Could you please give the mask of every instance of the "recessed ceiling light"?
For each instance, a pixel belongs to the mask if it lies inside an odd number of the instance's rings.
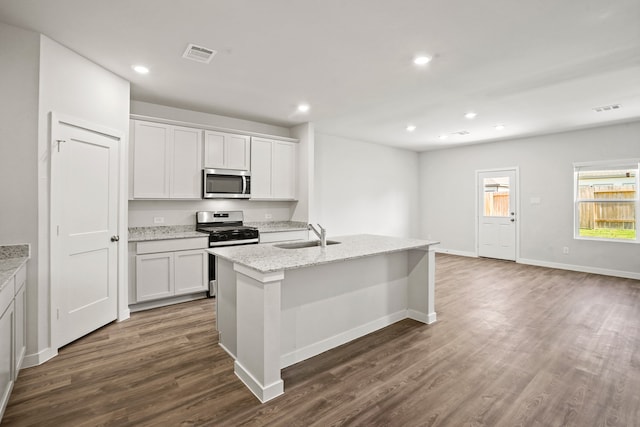
[[[422,55],[418,55],[420,56],[416,56],[413,61],[415,65],[425,65],[430,62],[432,58],[430,56]]]
[[[442,140],[447,139],[448,136],[445,134],[441,134],[437,137]]]
[[[297,108],[298,111],[301,112],[308,112],[310,110],[310,106],[307,104],[299,104]]]
[[[131,67],[133,68],[133,70],[140,74],[145,74],[149,73],[149,69],[147,67],[140,65],[135,65]]]
[[[499,131],[505,129],[505,126],[502,124],[497,124],[494,128]]]
[[[473,112],[468,112],[463,116],[468,119],[472,119],[476,117],[477,115],[477,113]]]
[[[406,131],[411,132],[415,131],[416,130],[416,126],[414,125],[409,125],[406,127]]]

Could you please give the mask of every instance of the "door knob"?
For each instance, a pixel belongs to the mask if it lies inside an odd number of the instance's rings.
[[[515,219],[513,218],[510,219],[511,222],[515,222]]]
[[[115,242],[119,241],[119,236],[117,235],[115,235],[111,237],[111,242]]]

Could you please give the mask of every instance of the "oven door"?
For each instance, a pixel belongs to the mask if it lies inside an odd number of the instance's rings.
[[[236,199],[241,198],[246,199],[250,198],[251,176],[250,171],[234,170],[212,169],[203,169],[203,185],[202,196],[204,199],[215,198],[231,198]]]

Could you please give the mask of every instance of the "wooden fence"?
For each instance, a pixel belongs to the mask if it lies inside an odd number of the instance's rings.
[[[484,192],[484,216],[505,217],[509,216],[509,192]]]
[[[636,229],[635,207],[634,203],[620,202],[582,202],[580,205],[580,229],[599,229],[603,228],[616,229]],[[635,199],[635,188],[624,188],[609,186],[581,186],[579,189],[579,198],[583,200],[600,199]]]

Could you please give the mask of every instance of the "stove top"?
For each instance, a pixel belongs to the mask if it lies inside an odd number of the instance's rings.
[[[257,228],[243,225],[243,215],[242,211],[214,211],[210,212],[196,212],[196,230],[200,232],[209,233],[209,247],[257,243],[259,242],[259,233]]]

